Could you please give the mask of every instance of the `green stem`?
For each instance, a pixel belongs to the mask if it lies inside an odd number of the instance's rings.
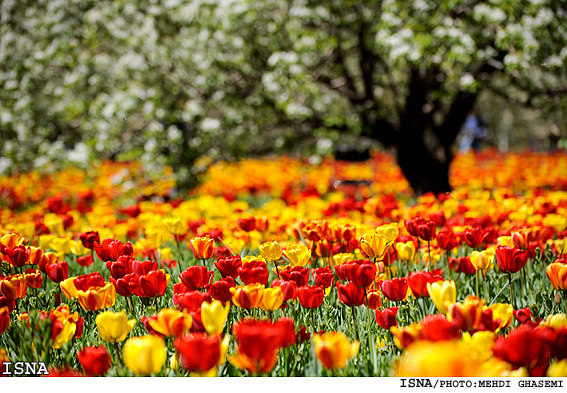
[[[478,296],[479,296],[479,270],[476,270],[476,290],[475,295]]]
[[[116,357],[119,370],[123,369],[122,368],[122,361],[118,344],[117,342],[114,342],[114,348],[116,353]]]
[[[511,273],[508,273],[509,290],[510,292],[510,303],[513,307],[515,309],[517,308],[514,306],[514,302],[513,291],[512,284]]]
[[[427,271],[429,271],[431,266],[432,266],[432,258],[430,245],[430,241],[428,239],[428,261],[428,266]]]
[[[351,307],[352,315],[352,319],[353,327],[354,337],[356,341],[359,341],[358,336],[356,325],[355,312],[354,306]]]
[[[314,310],[316,309],[312,308],[311,309],[311,318],[313,333],[316,334],[317,334],[316,325],[315,326]]]

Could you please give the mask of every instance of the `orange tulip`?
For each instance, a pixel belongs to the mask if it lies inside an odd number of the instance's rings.
[[[265,289],[263,285],[258,283],[256,283],[243,286],[239,286],[235,288],[230,288],[230,290],[233,295],[232,302],[238,307],[246,309],[250,309],[259,307],[263,296],[264,290]]]
[[[554,289],[563,291],[567,290],[567,265],[561,263],[555,262],[547,266],[546,272],[551,282]]]
[[[20,299],[25,297],[27,292],[27,280],[25,275],[20,274],[16,274],[3,278],[0,282],[0,293],[5,297],[10,300]]]
[[[174,309],[161,309],[158,314],[151,317],[147,320],[148,325],[155,331],[166,337],[179,337],[188,331],[192,323],[192,317],[185,311],[182,312]]]
[[[80,304],[86,311],[95,311],[110,307],[114,305],[116,300],[116,291],[114,285],[111,283],[107,283],[101,287],[91,287],[85,291],[81,290],[77,290],[77,297]]]
[[[196,259],[203,260],[209,259],[213,256],[215,248],[214,240],[208,235],[202,237],[196,237],[190,240],[190,245],[193,253]]]

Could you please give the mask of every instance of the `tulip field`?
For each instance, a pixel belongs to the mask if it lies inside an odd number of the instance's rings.
[[[286,157],[211,163],[199,186],[185,195],[176,190],[174,168],[150,177],[137,162],[94,162],[88,170],[73,168],[0,177],[0,348],[1,376],[16,375],[17,362],[44,364],[50,376],[360,376],[567,376],[567,155],[563,153],[501,153],[487,151],[456,156],[451,168],[452,193],[414,195],[391,155],[377,152],[369,162],[349,163],[328,159],[317,165]]]

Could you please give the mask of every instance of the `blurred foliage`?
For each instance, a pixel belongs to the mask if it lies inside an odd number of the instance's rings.
[[[250,0],[3,0],[0,4],[0,171],[23,171],[52,162],[86,163],[90,158],[141,159],[150,169],[170,163],[183,183],[190,186],[198,169],[193,163],[203,154],[218,159],[294,151],[306,155],[327,155],[344,136],[366,134],[365,125],[381,118],[395,124],[401,121],[410,91],[410,70],[426,74],[433,70],[434,89],[430,90],[423,111],[431,114],[432,122],[441,123],[455,97],[464,92],[492,91],[512,103],[545,108],[557,115],[567,103],[561,94],[566,87],[567,21],[565,5],[557,0],[494,0],[487,2],[468,0],[433,1],[427,0],[398,1],[394,0],[343,1],[291,0],[286,1]],[[488,76],[478,70],[486,65],[497,71]],[[567,121],[564,117],[557,120],[558,127],[565,133]]]

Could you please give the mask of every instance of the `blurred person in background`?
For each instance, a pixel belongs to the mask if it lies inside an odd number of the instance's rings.
[[[488,135],[486,124],[477,113],[474,107],[469,113],[460,131],[460,136],[459,151],[468,151],[472,148],[475,152],[480,150],[482,144]]]

